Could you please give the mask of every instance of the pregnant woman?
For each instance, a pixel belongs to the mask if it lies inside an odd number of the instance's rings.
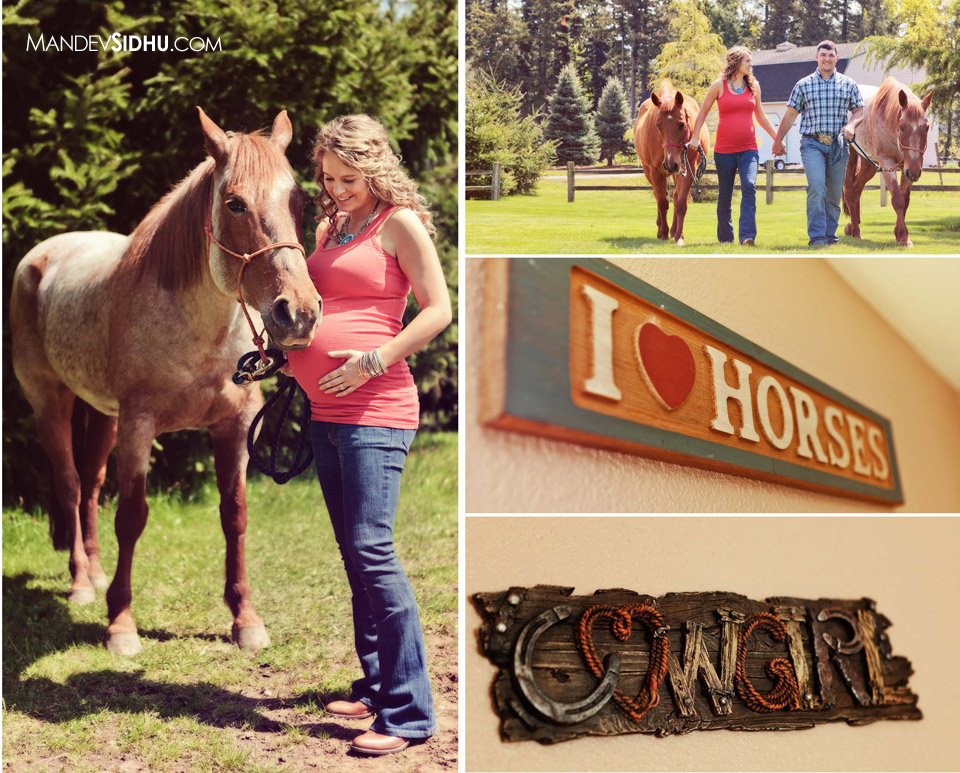
[[[377,715],[370,729],[353,740],[353,751],[368,755],[391,754],[407,747],[410,739],[425,739],[434,732],[435,723],[423,636],[412,588],[394,552],[393,529],[399,494],[401,474],[419,419],[418,391],[404,358],[423,347],[450,323],[452,314],[448,291],[432,237],[436,234],[426,203],[400,164],[382,124],[367,115],[352,115],[336,119],[320,129],[314,151],[317,181],[320,185],[317,246],[306,265],[323,301],[323,322],[310,348],[289,354],[290,370],[311,400],[312,436],[317,473],[351,589],[355,645],[364,675],[354,682],[349,699],[330,702],[326,708],[332,715],[353,720]],[[402,317],[411,288],[419,304],[420,312],[403,329]]]

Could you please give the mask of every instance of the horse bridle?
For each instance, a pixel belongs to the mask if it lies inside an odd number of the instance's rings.
[[[706,158],[702,148],[697,148],[699,158],[696,173],[689,160],[687,152],[692,133],[689,126],[687,126],[683,142],[673,142],[661,143],[663,148],[672,147],[681,147],[681,170],[680,175],[685,178],[688,172],[699,197],[700,191],[698,181],[702,178],[706,168]]]
[[[669,147],[677,147],[681,148],[682,163],[680,175],[685,177],[687,174],[687,169],[691,167],[687,158],[686,153],[687,144],[691,138],[692,134],[688,125],[685,130],[684,140],[681,142],[671,142],[661,143],[663,148],[665,149]],[[700,153],[701,157],[704,154]]]
[[[868,161],[880,172],[895,172],[903,167],[905,159],[902,158],[895,166],[889,169],[882,169],[879,164],[871,158],[859,144],[855,136],[849,141],[854,148],[862,157]],[[901,156],[903,150],[909,150],[917,152],[921,155],[921,163],[927,147],[928,135],[925,131],[923,147],[919,148],[902,144],[900,137],[900,129],[898,128],[896,134],[898,148],[901,152]]]
[[[276,242],[250,253],[240,253],[232,250],[223,245],[213,234],[212,227],[213,187],[211,187],[210,201],[206,210],[205,227],[207,238],[207,251],[209,256],[210,240],[224,252],[242,261],[238,275],[237,290],[237,299],[252,333],[253,342],[256,346],[259,353],[261,362],[259,367],[265,370],[273,364],[264,348],[263,330],[258,334],[242,296],[242,278],[244,269],[250,262],[254,258],[269,251],[280,248],[293,248],[299,250],[305,259],[305,248],[298,242]]]

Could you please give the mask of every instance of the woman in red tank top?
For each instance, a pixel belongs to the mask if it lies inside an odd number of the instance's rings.
[[[413,739],[428,738],[436,729],[422,630],[411,586],[394,552],[393,529],[403,465],[419,421],[418,392],[404,358],[423,347],[449,324],[453,313],[441,265],[431,238],[436,233],[424,199],[402,168],[382,124],[366,115],[340,117],[320,129],[315,147],[316,179],[320,185],[317,248],[307,261],[308,270],[324,302],[323,320],[309,349],[289,353],[289,368],[311,401],[311,434],[318,477],[352,592],[355,645],[364,676],[354,682],[350,697],[327,704],[330,714],[351,720],[377,715],[370,729],[353,740],[352,749],[361,754],[380,755],[401,751]],[[401,319],[411,288],[420,306],[419,314],[403,329]]]
[[[719,120],[714,151],[714,161],[717,168],[719,188],[717,209],[718,225],[718,240],[722,243],[733,242],[732,199],[735,176],[740,176],[741,203],[738,233],[740,243],[753,246],[757,235],[756,220],[756,181],[759,164],[753,117],[775,139],[775,131],[763,111],[760,86],[752,74],[752,58],[749,49],[736,45],[727,52],[723,74],[709,88],[694,126],[690,146],[695,148],[699,146],[698,135],[714,102],[718,104]]]

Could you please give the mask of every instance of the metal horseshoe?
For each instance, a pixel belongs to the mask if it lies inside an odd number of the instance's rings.
[[[862,634],[855,618],[843,609],[834,608],[821,610],[817,616],[818,621],[823,622],[829,619],[841,619],[849,625],[855,635],[849,642],[843,642],[826,632],[821,633],[823,640],[839,654],[853,654],[862,650],[863,646]]]
[[[620,661],[617,653],[610,653],[604,659],[605,673],[599,685],[586,697],[570,703],[558,702],[546,696],[536,684],[532,666],[533,650],[540,636],[554,625],[570,617],[572,610],[566,606],[557,606],[542,613],[529,621],[520,634],[514,647],[513,668],[518,688],[528,702],[541,714],[559,724],[574,724],[585,720],[598,713],[613,695],[619,677]],[[512,702],[514,709],[520,708]],[[523,716],[524,711],[517,711]]]

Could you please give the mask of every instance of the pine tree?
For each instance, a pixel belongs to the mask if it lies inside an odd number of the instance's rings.
[[[548,121],[544,133],[545,139],[558,141],[556,152],[558,161],[562,164],[571,161],[578,165],[590,165],[596,162],[599,156],[600,141],[595,130],[588,102],[578,77],[572,65],[568,65],[561,70],[555,91],[550,100]]]
[[[600,157],[607,159],[608,166],[612,165],[614,156],[628,148],[623,136],[630,126],[628,109],[624,92],[617,78],[609,78],[601,95],[595,120],[595,126],[601,142],[601,152]]]

